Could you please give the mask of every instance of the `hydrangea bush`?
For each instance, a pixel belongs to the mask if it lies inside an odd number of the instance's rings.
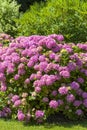
[[[83,44],[79,43],[76,46],[73,42],[68,44],[64,42],[64,37],[61,35],[51,34],[53,35],[43,36],[33,35],[28,37],[24,37],[22,36],[15,39],[7,46],[0,46],[0,103],[0,117],[9,117],[18,119],[20,121],[30,121],[34,120],[38,122],[42,122],[45,119],[51,114],[62,111],[66,116],[72,119],[80,118],[85,116],[87,112],[87,43]]]

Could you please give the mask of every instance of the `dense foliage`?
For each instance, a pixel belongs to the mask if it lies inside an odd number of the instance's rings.
[[[13,39],[15,39],[11,36],[7,34],[3,33],[1,33],[0,36],[0,43],[4,45],[8,45],[11,41],[12,42]]]
[[[18,120],[22,121],[24,120],[29,121],[33,119],[36,121],[41,122],[48,117],[52,113],[61,111],[67,116],[72,119],[80,118],[86,116],[87,112],[87,43],[83,44],[80,44],[82,43],[76,45],[73,43],[68,44],[64,43],[64,37],[61,35],[51,34],[53,35],[43,36],[35,35],[28,37],[19,37],[15,39],[10,43],[8,47],[4,46],[0,43],[0,85],[1,83],[0,90],[0,117],[7,117],[18,118]]]
[[[17,28],[15,20],[16,19],[19,17],[19,4],[18,6],[15,0],[0,0],[0,33],[3,32],[10,34],[13,36],[16,35],[17,31]]]
[[[35,34],[43,35],[47,35],[53,33],[59,34],[63,34],[65,38],[66,41],[71,42],[83,42],[87,41],[87,1],[81,0],[48,0],[46,3],[38,4],[35,3],[26,13],[24,13],[18,21],[18,30],[19,34],[17,35],[23,35],[27,36]]]

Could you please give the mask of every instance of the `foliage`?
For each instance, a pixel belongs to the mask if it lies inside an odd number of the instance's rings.
[[[0,89],[1,93],[0,94],[0,98],[4,105],[0,104],[0,117],[7,117],[9,116],[13,118],[18,118],[18,120],[23,121],[30,121],[34,120],[40,123],[44,120],[50,115],[56,112],[62,111],[65,115],[66,116],[71,119],[76,119],[84,117],[87,113],[87,43],[83,44],[79,44],[75,45],[74,43],[69,44],[63,43],[64,37],[61,35],[51,34],[53,35],[45,36],[41,36],[35,35],[28,37],[19,37],[15,39],[10,43],[8,47],[0,47],[0,85],[1,83]],[[3,99],[3,95],[4,93],[4,97]]]
[[[35,34],[43,35],[47,35],[53,33],[59,34],[63,34],[67,42],[83,42],[87,41],[87,1],[79,0],[48,0],[48,2],[41,4],[34,4],[27,12],[22,15],[18,21],[19,28],[18,29],[19,35],[23,35],[27,36]]]
[[[13,36],[17,33],[17,28],[16,24],[15,19],[19,17],[19,7],[16,2],[15,0],[0,0],[0,33],[3,32],[4,32]]]
[[[3,33],[1,33],[0,36],[0,45],[1,47],[4,43],[4,45],[8,45],[8,43],[12,42],[13,38],[13,37],[7,34]]]

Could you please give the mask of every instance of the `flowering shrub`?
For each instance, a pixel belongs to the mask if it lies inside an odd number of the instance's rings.
[[[36,121],[41,122],[48,117],[52,113],[61,111],[67,116],[70,118],[74,118],[74,119],[82,117],[84,117],[87,112],[87,44],[83,44],[79,43],[76,45],[73,43],[68,44],[64,43],[64,37],[61,35],[51,34],[53,35],[44,36],[32,35],[34,36],[24,37],[22,36],[15,39],[10,43],[8,47],[2,46],[0,48],[0,100],[0,111],[0,117],[8,117],[16,118],[20,121],[28,121],[32,120],[32,119]]]
[[[11,43],[13,39],[14,38],[9,35],[4,33],[1,33],[0,36],[0,44],[4,44],[5,45],[9,43],[10,41]]]

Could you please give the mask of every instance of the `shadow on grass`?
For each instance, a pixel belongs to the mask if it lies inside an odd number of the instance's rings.
[[[75,126],[81,127],[79,126],[86,128],[87,128],[87,118],[82,119],[78,120],[73,121],[75,120],[69,120],[68,118],[64,117],[64,115],[57,113],[59,114],[53,115],[52,115],[42,124],[38,124],[34,122],[30,123],[24,123],[25,128],[26,127],[31,126],[43,126],[48,129],[51,129],[55,127],[56,126],[62,127],[61,126],[65,128],[71,128]]]
[[[59,114],[52,115],[47,119],[47,123],[45,123],[45,127],[50,129],[51,128],[57,126],[57,125],[61,127],[61,126],[65,128],[71,128],[75,126],[79,126],[80,128],[80,126],[86,128],[87,128],[87,118],[82,119],[78,120],[71,120],[67,118],[63,115],[61,113],[57,113]]]

